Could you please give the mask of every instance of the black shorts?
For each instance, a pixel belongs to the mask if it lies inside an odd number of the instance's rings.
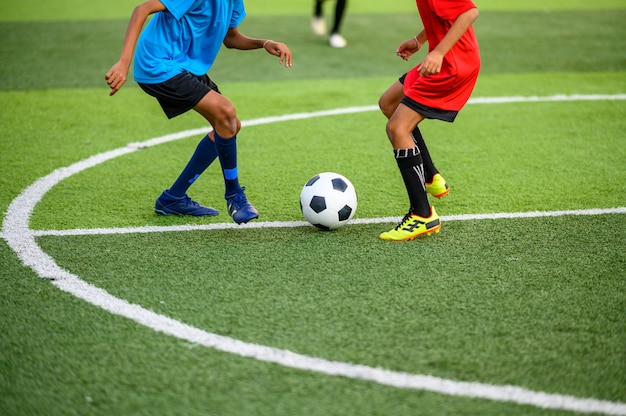
[[[220,93],[218,86],[206,75],[196,76],[188,72],[184,72],[164,82],[156,84],[150,84],[138,83],[141,88],[148,94],[156,98],[161,106],[164,112],[169,119],[184,113],[196,106],[204,96],[212,90]]]
[[[425,117],[429,119],[436,119],[448,122],[453,122],[458,114],[458,111],[453,111],[443,110],[431,107],[421,104],[410,98],[406,96],[404,96],[401,102],[413,110],[421,114]],[[403,84],[406,76],[406,73],[399,78],[399,82]]]

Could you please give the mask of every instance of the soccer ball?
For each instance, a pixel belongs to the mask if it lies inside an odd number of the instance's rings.
[[[316,175],[309,179],[302,189],[300,196],[300,206],[305,219],[313,225],[323,230],[333,230],[341,227],[348,223],[350,219],[354,216],[357,206],[357,197],[355,189],[352,183],[346,178],[339,174],[331,172],[325,172]]]

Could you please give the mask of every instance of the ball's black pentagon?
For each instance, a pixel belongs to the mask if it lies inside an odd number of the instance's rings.
[[[323,211],[327,208],[325,198],[321,196],[313,196],[311,199],[309,206],[314,212],[319,213]]]
[[[345,221],[349,219],[352,212],[352,208],[350,206],[346,205],[343,208],[338,211],[338,216],[340,221]]]
[[[306,186],[312,186],[316,181],[320,179],[320,177],[318,174],[310,179],[309,180],[305,185]]]
[[[348,185],[343,179],[339,178],[335,178],[331,181],[333,186],[333,190],[334,189],[341,192],[345,192],[348,187]]]

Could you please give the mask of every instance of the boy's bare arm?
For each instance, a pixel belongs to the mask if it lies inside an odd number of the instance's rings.
[[[454,45],[463,35],[477,18],[479,14],[478,9],[474,8],[462,13],[455,21],[439,44],[430,52],[421,64],[420,73],[421,75],[426,76],[436,74],[440,72],[444,56],[445,56]]]
[[[261,39],[251,38],[243,34],[236,28],[230,28],[222,43],[228,48],[232,48],[242,50],[247,50],[263,48],[269,53],[280,58],[279,63],[284,63],[286,67],[292,67],[292,53],[286,44],[267,39]]]
[[[426,43],[427,39],[425,30],[422,30],[418,35],[413,38],[401,42],[396,51],[396,55],[407,61],[416,52]]]
[[[149,0],[135,7],[132,14],[127,28],[122,50],[119,60],[111,68],[105,75],[105,79],[111,89],[110,96],[114,95],[124,84],[126,81],[135,46],[146,20],[148,16],[156,12],[165,10],[165,7],[160,0]]]

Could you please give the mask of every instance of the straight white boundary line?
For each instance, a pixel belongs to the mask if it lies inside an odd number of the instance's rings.
[[[63,236],[96,235],[175,232],[188,231],[203,231],[233,229],[255,229],[278,228],[312,227],[310,223],[303,221],[273,221],[271,222],[257,222],[238,225],[234,223],[222,223],[168,226],[152,226],[117,228],[106,228],[55,230],[33,230],[32,234],[37,237],[42,236]],[[445,222],[456,221],[485,220],[527,218],[569,216],[583,216],[617,214],[626,214],[626,207],[617,207],[617,208],[552,211],[539,211],[508,213],[473,214],[441,216],[441,221]],[[374,218],[352,219],[348,225],[389,223],[398,223],[403,217],[380,217]]]
[[[43,251],[35,240],[37,234],[29,228],[29,221],[35,206],[53,186],[72,175],[116,157],[147,147],[205,132],[207,129],[195,129],[138,143],[132,143],[122,148],[96,155],[65,168],[61,168],[38,180],[26,189],[10,204],[3,221],[2,236],[24,264],[42,278],[51,279],[53,284],[62,290],[117,315],[125,317],[154,330],[214,349],[298,369],[368,381],[399,388],[424,390],[443,394],[515,403],[543,408],[575,411],[583,413],[599,413],[617,415],[626,415],[626,403],[607,401],[534,391],[511,385],[499,386],[481,383],[453,381],[427,375],[417,375],[311,357],[285,350],[249,343],[207,332],[145,309],[138,305],[132,304],[86,282],[58,266],[52,257]],[[475,99],[473,103],[492,103],[552,101],[599,99],[603,100],[626,99],[626,94],[608,96],[503,97]],[[241,123],[248,126],[291,120],[377,110],[376,106],[367,106],[266,118]],[[499,215],[505,218],[513,214],[481,214],[483,219],[492,219]],[[562,211],[569,213],[564,215],[595,215],[584,211]],[[552,213],[522,213],[527,216],[556,215]],[[395,218],[370,219],[362,221],[395,221]],[[624,208],[616,208],[610,213],[623,213]],[[468,216],[458,216],[456,220],[472,219]],[[590,210],[598,214],[604,214],[604,210]]]

